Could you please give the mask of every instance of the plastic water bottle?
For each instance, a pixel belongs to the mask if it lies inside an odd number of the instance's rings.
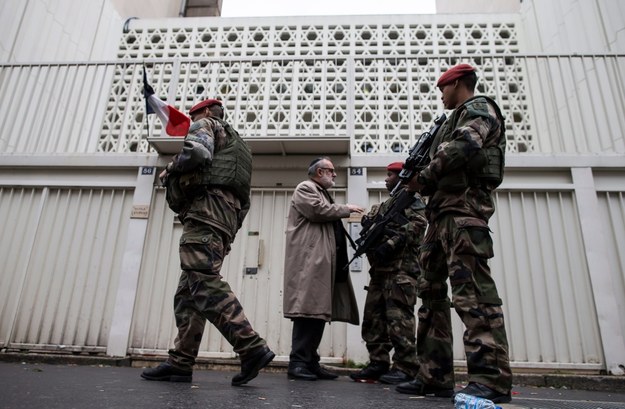
[[[454,409],[501,409],[500,407],[495,405],[492,401],[487,399],[460,393],[455,395],[454,404]]]

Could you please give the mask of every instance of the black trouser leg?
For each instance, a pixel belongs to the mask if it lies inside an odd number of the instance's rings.
[[[289,370],[298,367],[306,367],[310,370],[314,370],[319,367],[319,363],[320,357],[317,351],[321,341],[326,323],[325,320],[310,318],[293,318],[292,341],[292,347],[290,355]]]

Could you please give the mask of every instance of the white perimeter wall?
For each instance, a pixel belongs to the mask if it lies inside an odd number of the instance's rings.
[[[601,0],[597,1],[577,0],[526,0],[521,3],[521,15],[527,37],[525,42],[528,53],[541,52],[569,54],[576,53],[621,53],[625,51],[625,2],[618,0]]]

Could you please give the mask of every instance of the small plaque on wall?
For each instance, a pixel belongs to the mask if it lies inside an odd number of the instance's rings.
[[[350,175],[353,176],[362,176],[364,175],[363,168],[361,167],[350,167]]]
[[[147,219],[149,215],[149,205],[133,205],[132,211],[131,214],[131,218],[142,219]]]

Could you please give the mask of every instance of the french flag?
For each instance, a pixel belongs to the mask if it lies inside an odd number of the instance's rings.
[[[154,89],[148,84],[146,71],[144,67],[143,73],[144,89],[144,95],[146,102],[146,111],[147,115],[155,113],[165,126],[165,131],[169,137],[183,137],[187,135],[191,122],[189,117],[175,108],[156,97]]]

